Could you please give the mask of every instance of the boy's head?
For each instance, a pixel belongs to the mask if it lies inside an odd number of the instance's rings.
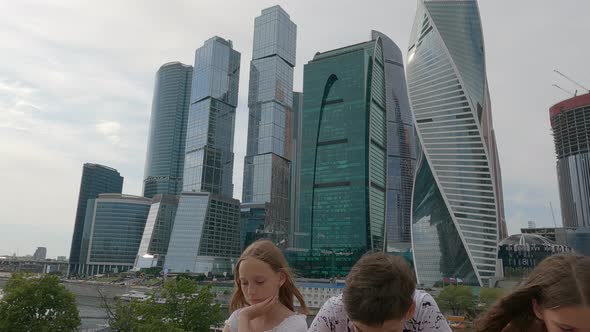
[[[370,253],[364,255],[352,268],[347,278],[343,294],[344,305],[349,317],[359,331],[366,332],[393,331],[402,331],[403,322],[413,316],[415,305],[413,298],[416,283],[412,271],[408,265],[402,258],[381,253]]]

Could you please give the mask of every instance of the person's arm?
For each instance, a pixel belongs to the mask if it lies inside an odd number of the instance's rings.
[[[326,301],[318,313],[315,317],[308,330],[308,332],[336,332],[336,327],[335,322],[337,318],[336,317],[334,309],[334,297]]]
[[[241,310],[238,320],[238,332],[251,332],[250,321],[268,312],[278,300],[278,296],[268,298],[262,302],[254,305],[249,306]]]
[[[416,303],[416,310],[413,318],[423,329],[420,331],[427,332],[452,332],[452,331],[444,315],[443,315],[433,297],[429,294],[425,293],[420,301]]]

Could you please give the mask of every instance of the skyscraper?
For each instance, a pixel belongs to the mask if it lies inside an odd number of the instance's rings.
[[[164,267],[172,272],[217,273],[232,272],[233,265],[239,254],[239,224],[240,202],[231,198],[233,193],[233,148],[235,120],[235,113],[237,105],[240,62],[240,53],[234,50],[231,41],[218,37],[213,37],[205,42],[203,46],[196,51],[189,116],[187,129],[183,183],[183,192],[180,197],[178,208],[172,231]]]
[[[412,192],[416,158],[416,146],[413,120],[409,102],[404,71],[402,53],[398,46],[387,36],[377,31],[372,31],[372,39],[376,40],[379,36],[383,46],[383,55],[385,75],[386,97],[385,103],[387,123],[387,170],[386,227],[386,251],[391,252],[409,252],[411,247],[411,208]]]
[[[385,58],[382,36],[374,35],[370,41],[317,54],[304,68],[303,110],[301,124],[301,143],[298,218],[297,228],[294,233],[294,248],[288,255],[295,268],[311,277],[326,277],[346,275],[358,258],[368,250],[385,250],[385,227],[387,178],[387,115]]]
[[[409,93],[422,152],[418,162],[413,199],[413,223],[412,232],[414,263],[419,283],[430,287],[446,278],[460,278],[465,284],[487,286],[489,280],[496,275],[497,247],[499,237],[503,237],[506,229],[503,213],[500,171],[488,91],[482,30],[478,6],[476,0],[462,1],[438,1],[419,0],[416,16],[409,43],[407,76]]]
[[[85,219],[80,254],[80,263],[77,267],[76,273],[82,275],[92,275],[110,272],[122,272],[132,268],[138,251],[150,207],[151,200],[147,198],[129,195],[115,194],[100,194],[98,198],[88,200],[88,207]]]
[[[157,194],[179,194],[182,189],[182,178],[184,167],[186,136],[186,131],[191,90],[192,66],[186,65],[179,62],[170,62],[161,66],[156,74],[150,122],[144,177],[143,197],[151,198]]]
[[[122,193],[123,179],[115,169],[105,166],[96,164],[86,163],[83,168],[77,208],[73,235],[69,259],[70,269],[70,273],[77,270],[77,266],[80,262],[80,252],[84,222],[86,215],[87,200],[97,198],[100,193]]]
[[[247,151],[244,164],[244,173],[242,203],[269,203],[268,214],[265,218],[265,232],[269,234],[276,243],[286,244],[289,232],[289,185],[291,152],[292,108],[293,69],[295,65],[296,45],[296,26],[285,11],[278,5],[263,10],[260,16],[255,19],[255,26],[253,48],[253,55],[250,67],[250,76],[248,102],[249,111]]]
[[[550,117],[557,158],[557,171],[560,194],[562,221],[564,227],[590,227],[590,93],[564,100],[550,108]]]
[[[233,150],[235,119],[235,113],[237,105],[240,62],[240,53],[234,50],[232,42],[216,36],[206,41],[202,47],[196,50],[191,99],[186,138],[183,191],[204,192],[209,192],[231,198],[233,194],[233,169],[234,155]]]

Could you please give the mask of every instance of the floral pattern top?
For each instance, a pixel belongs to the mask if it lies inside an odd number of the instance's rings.
[[[414,294],[414,300],[416,304],[416,309],[414,315],[411,320],[404,322],[404,332],[412,332],[416,331],[425,332],[452,332],[444,316],[440,311],[432,296],[423,291],[416,290]],[[328,300],[322,307],[316,316],[309,329],[308,332],[354,332],[355,328],[345,311],[342,295],[339,295]]]

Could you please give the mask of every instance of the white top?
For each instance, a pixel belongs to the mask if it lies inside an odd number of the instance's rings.
[[[440,311],[432,296],[424,291],[416,290],[414,294],[414,300],[416,304],[416,308],[413,318],[404,322],[403,332],[413,332],[417,331],[424,332],[452,332],[444,316]],[[354,326],[349,319],[344,307],[342,295],[331,298],[324,304],[316,316],[309,329],[309,332],[344,332],[355,331]]]
[[[307,328],[306,315],[294,314],[284,319],[281,323],[270,330],[264,332],[307,332]],[[239,316],[241,309],[236,309],[231,315],[225,322],[229,327],[231,332],[238,332],[238,326]]]

